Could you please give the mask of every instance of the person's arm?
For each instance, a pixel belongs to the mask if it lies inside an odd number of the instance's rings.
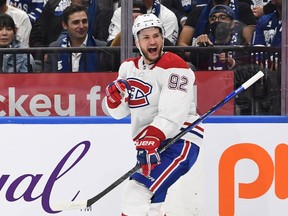
[[[179,36],[177,44],[179,46],[190,46],[192,45],[192,41],[194,34],[195,30],[194,28],[190,26],[184,25],[184,26]]]
[[[243,37],[246,41],[248,45],[251,44],[251,39],[252,39],[255,28],[255,26],[253,25],[247,25],[249,26],[245,26],[243,29]]]

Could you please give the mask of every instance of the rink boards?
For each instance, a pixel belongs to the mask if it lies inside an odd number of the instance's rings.
[[[100,192],[132,168],[135,164],[135,149],[130,137],[130,118],[118,121],[105,117],[5,117],[0,119],[1,142],[0,171],[0,214],[17,216],[30,215],[57,215],[61,216],[90,215],[120,215],[121,190],[125,182],[99,200],[89,209],[58,212],[53,209],[54,204],[72,200],[84,200],[92,197]],[[197,162],[190,172],[171,188],[164,206],[169,216],[187,216],[191,215],[212,216],[216,215],[227,216],[285,216],[288,211],[287,199],[288,195],[288,171],[287,167],[288,157],[288,117],[224,117],[218,116],[208,118],[205,122],[205,134],[203,146]]]

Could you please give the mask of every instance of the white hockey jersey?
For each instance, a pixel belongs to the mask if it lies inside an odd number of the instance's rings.
[[[150,125],[158,128],[165,134],[166,139],[171,138],[192,122],[197,119],[193,86],[195,79],[194,73],[189,67],[186,62],[177,55],[170,52],[165,52],[161,58],[155,63],[151,65],[144,64],[143,57],[139,57],[128,59],[121,64],[119,71],[118,79],[126,79],[131,86],[132,92],[128,102],[122,102],[117,108],[113,109],[109,108],[106,101],[106,107],[110,115],[118,120],[131,114],[132,137],[135,139],[143,129]],[[192,133],[188,133],[182,138],[190,141],[192,140],[196,145],[195,137]],[[193,130],[197,130],[196,126]]]

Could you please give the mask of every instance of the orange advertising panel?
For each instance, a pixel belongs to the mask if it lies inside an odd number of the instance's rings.
[[[105,89],[108,84],[117,78],[117,72],[108,72],[98,73],[50,73],[28,74],[0,74],[0,116],[101,116],[105,115],[102,109],[102,101],[105,95]],[[233,72],[213,71],[203,71],[199,72],[195,72],[196,76],[197,102],[198,111],[201,115],[233,91],[234,86],[233,81]],[[223,115],[233,115],[234,111],[233,100],[221,108],[214,114]]]

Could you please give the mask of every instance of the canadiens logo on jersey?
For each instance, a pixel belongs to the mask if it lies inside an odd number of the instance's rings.
[[[148,95],[150,95],[152,91],[152,87],[150,84],[146,83],[141,80],[135,79],[128,79],[128,81],[131,86],[131,91],[129,103],[129,107],[132,108],[136,108],[145,106],[149,105]]]

